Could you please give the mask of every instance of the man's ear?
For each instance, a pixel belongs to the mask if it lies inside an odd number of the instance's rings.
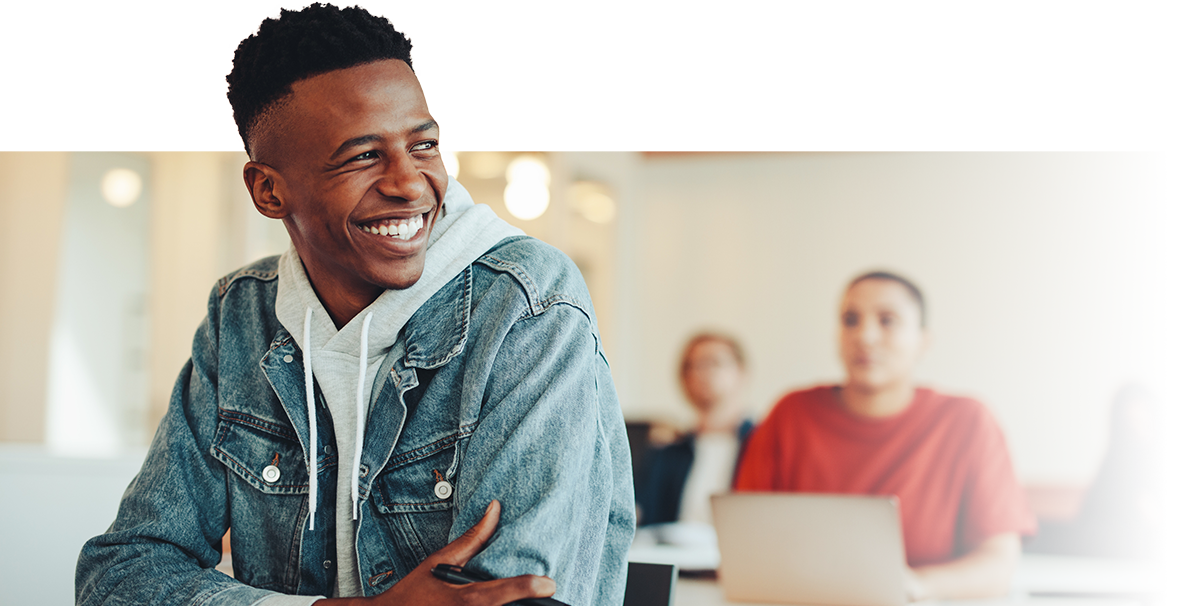
[[[268,218],[281,219],[290,214],[282,195],[282,177],[274,168],[259,162],[250,161],[245,164],[243,170],[243,178],[248,191],[258,212]]]

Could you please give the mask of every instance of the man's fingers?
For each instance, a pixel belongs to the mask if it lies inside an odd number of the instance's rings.
[[[434,554],[429,558],[436,563],[447,563],[461,566],[465,564],[484,547],[494,532],[499,522],[500,508],[500,502],[492,500],[479,522],[469,529],[462,535]]]
[[[556,589],[555,582],[548,577],[532,575],[512,577],[460,586],[467,604],[507,604],[521,599],[532,598],[551,597]]]

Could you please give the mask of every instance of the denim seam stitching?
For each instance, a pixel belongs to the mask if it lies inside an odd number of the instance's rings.
[[[249,268],[244,268],[231,275],[221,278],[218,283],[218,296],[223,297],[227,293],[234,283],[243,278],[251,278],[266,282],[275,280],[278,274],[278,270],[261,270]]]
[[[477,421],[461,428],[455,433],[428,444],[394,455],[387,460],[381,474],[388,472],[417,460],[426,458],[452,447],[460,441],[472,435],[479,421]]]
[[[280,424],[276,424],[248,414],[221,408],[218,413],[219,418],[243,425],[251,427],[290,441],[299,444],[298,438],[292,432],[287,432],[285,427]]]

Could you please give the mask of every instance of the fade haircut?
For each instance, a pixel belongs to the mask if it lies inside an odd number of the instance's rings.
[[[401,59],[411,68],[411,42],[404,34],[397,32],[386,18],[374,16],[360,7],[339,8],[328,4],[315,3],[298,11],[282,9],[279,19],[264,19],[257,32],[241,42],[234,54],[232,71],[227,76],[229,101],[246,151],[250,154],[250,139],[267,116],[282,103],[291,92],[293,83],[320,74],[385,59]]]
[[[882,280],[894,282],[902,286],[909,294],[916,304],[919,310],[920,324],[921,328],[927,327],[927,316],[925,300],[921,290],[910,280],[900,275],[887,271],[872,271],[860,275],[853,279],[847,286],[845,291],[849,291],[853,287],[861,282],[868,280]]]

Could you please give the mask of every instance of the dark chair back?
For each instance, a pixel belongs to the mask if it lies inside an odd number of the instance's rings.
[[[678,571],[676,565],[629,562],[628,573],[624,602],[624,606],[673,606],[673,597]]]

